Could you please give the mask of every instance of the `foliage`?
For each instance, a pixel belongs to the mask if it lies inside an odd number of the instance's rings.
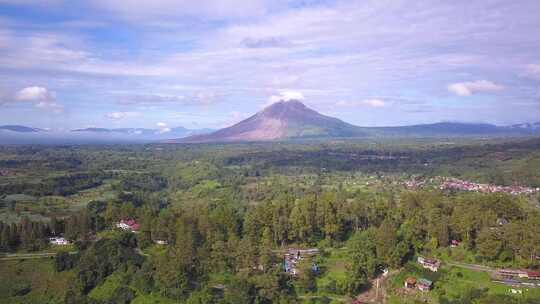
[[[312,303],[344,302],[370,287],[370,280],[380,275],[382,268],[404,269],[393,281],[393,288],[401,286],[405,275],[421,276],[436,281],[435,288],[425,299],[443,303],[493,303],[516,300],[485,278],[463,270],[449,269],[433,273],[418,268],[411,262],[418,255],[488,264],[501,267],[539,268],[537,257],[540,251],[540,215],[537,195],[523,196],[442,191],[435,187],[408,189],[402,185],[412,177],[427,179],[441,175],[477,181],[540,186],[539,140],[492,141],[487,146],[483,140],[464,142],[457,139],[452,145],[442,141],[388,142],[375,145],[359,142],[263,144],[48,147],[0,147],[0,165],[17,174],[0,177],[0,220],[0,234],[0,252],[59,251],[48,244],[47,237],[64,236],[76,244],[65,251],[36,268],[36,277],[55,286],[49,290],[36,281],[26,266],[19,270],[12,262],[0,261],[0,267],[16,279],[1,291],[3,301],[87,303],[297,303],[301,300]],[[282,272],[283,250],[289,248],[319,247],[322,255],[301,261],[297,277]],[[141,226],[136,234],[116,228],[118,221],[132,218]],[[451,240],[461,241],[459,248],[449,248]],[[310,271],[314,261],[320,267],[317,273]],[[56,287],[51,278],[61,278]]]

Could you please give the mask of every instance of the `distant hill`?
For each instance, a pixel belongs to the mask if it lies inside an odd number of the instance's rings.
[[[167,129],[124,128],[112,128],[114,129],[92,127],[92,128],[77,129],[69,131],[48,131],[41,129],[23,126],[13,125],[7,125],[5,126],[0,126],[0,144],[86,144],[90,143],[95,144],[105,143],[109,144],[120,143],[144,143],[159,142],[172,137],[184,137],[204,133],[209,133],[213,131],[209,129],[189,129],[182,127]]]
[[[516,124],[509,126],[509,128],[516,129],[533,131],[537,131],[540,130],[540,122],[535,122],[537,123],[528,123]]]
[[[4,126],[0,126],[0,130],[5,130],[14,132],[29,133],[42,132],[46,130],[35,128],[19,125],[2,125]]]
[[[463,123],[455,122],[442,122],[440,123],[426,124],[406,126],[390,127],[380,127],[364,128],[366,132],[373,136],[400,137],[433,137],[448,136],[452,137],[467,136],[476,136],[493,135],[509,133],[513,133],[513,131],[490,124]]]
[[[71,131],[74,132],[87,132],[104,133],[109,133],[113,131],[111,129],[101,128],[84,128],[82,129],[75,129]]]
[[[245,141],[264,141],[300,138],[343,137],[353,137],[365,135],[360,128],[342,121],[336,118],[323,115],[307,107],[299,101],[292,100],[290,101],[281,101],[271,105],[254,115],[230,127],[219,130],[209,134],[192,136],[183,139],[171,140],[171,142],[222,142]]]
[[[75,129],[70,132],[84,134],[86,135],[93,134],[97,136],[107,136],[111,137],[118,136],[127,136],[134,139],[138,138],[143,139],[156,140],[174,137],[184,137],[199,134],[209,133],[215,130],[207,129],[189,129],[182,127],[178,127],[165,130],[144,128],[114,128],[110,129],[106,128],[99,128],[91,127],[93,128]]]
[[[250,141],[269,141],[293,139],[324,138],[362,138],[385,137],[462,137],[485,136],[490,137],[503,136],[525,136],[540,135],[540,123],[514,125],[502,127],[490,124],[447,122],[406,126],[390,127],[359,127],[319,113],[307,107],[299,101],[281,101],[273,104],[252,116],[232,126],[207,134],[169,140],[166,142],[173,143],[237,142]]]

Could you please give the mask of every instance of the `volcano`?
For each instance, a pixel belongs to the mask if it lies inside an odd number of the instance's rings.
[[[314,110],[307,107],[301,102],[297,100],[291,100],[289,101],[280,101],[269,106],[252,116],[230,127],[224,128],[209,134],[192,136],[185,138],[172,140],[168,142],[198,143],[209,142],[263,141],[271,141],[300,138],[348,137],[363,136],[361,128],[347,123],[335,118],[323,115]]]

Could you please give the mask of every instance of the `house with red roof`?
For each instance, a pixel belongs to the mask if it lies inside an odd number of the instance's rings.
[[[528,279],[536,280],[540,280],[540,271],[526,271],[526,275]]]
[[[127,231],[136,232],[140,229],[140,224],[134,219],[122,219],[121,221],[116,224],[116,227],[123,230]]]

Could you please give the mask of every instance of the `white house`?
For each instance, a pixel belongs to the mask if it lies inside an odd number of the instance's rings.
[[[441,264],[439,260],[426,259],[422,257],[418,257],[417,262],[422,265],[422,267],[430,270],[434,272],[437,272]]]
[[[49,239],[50,243],[50,244],[55,245],[69,245],[69,241],[62,237],[53,237]]]
[[[124,230],[130,230],[130,226],[128,225],[124,222],[120,222],[116,224],[116,227]]]

